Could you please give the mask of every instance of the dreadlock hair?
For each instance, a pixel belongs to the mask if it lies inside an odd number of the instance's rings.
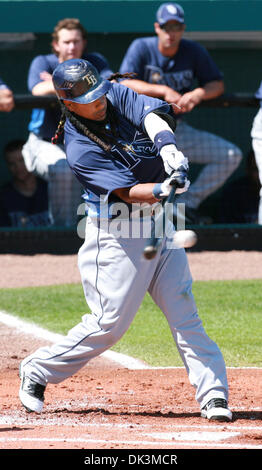
[[[54,144],[56,144],[57,143],[60,136],[63,132],[66,119],[66,116],[64,111],[63,109],[58,126],[55,132],[55,135],[51,138],[51,142]],[[62,104],[61,102],[60,105]],[[64,108],[64,105],[63,106]]]
[[[105,126],[98,122],[91,120],[82,118],[69,110],[61,100],[60,103],[62,114],[56,131],[54,136],[51,140],[53,144],[56,144],[63,131],[66,120],[67,118],[78,131],[89,138],[107,152],[109,152],[113,145],[119,145],[117,142],[117,116],[114,107],[108,99],[107,102],[107,121],[110,125],[111,131],[111,135],[108,135],[106,131]],[[109,81],[116,80],[120,78],[133,78],[135,74],[131,73],[122,74],[118,73],[115,73],[108,78]]]

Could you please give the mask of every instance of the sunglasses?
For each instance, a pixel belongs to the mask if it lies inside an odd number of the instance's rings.
[[[183,24],[179,24],[173,23],[175,24],[169,24],[167,23],[159,27],[166,32],[171,32],[182,31],[184,27],[184,25]]]

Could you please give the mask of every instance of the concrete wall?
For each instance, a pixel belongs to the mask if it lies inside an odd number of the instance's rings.
[[[33,30],[39,32],[51,32],[54,24],[62,17],[73,17],[78,16],[90,32],[149,32],[155,17],[155,11],[162,2],[146,0],[103,0],[79,0],[70,1],[66,0],[28,1],[0,0],[0,32],[25,32]],[[244,31],[261,29],[262,3],[258,0],[182,0],[178,2],[185,8],[187,23],[191,31]]]

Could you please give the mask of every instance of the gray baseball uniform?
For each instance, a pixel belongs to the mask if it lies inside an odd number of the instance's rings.
[[[190,381],[196,389],[196,399],[202,408],[212,397],[228,399],[228,388],[225,364],[218,346],[207,336],[197,312],[197,308],[192,293],[192,280],[185,251],[171,246],[169,237],[165,236],[160,250],[152,261],[145,260],[142,256],[146,236],[150,234],[151,218],[145,210],[143,218],[139,211],[134,214],[134,205],[123,203],[114,193],[115,189],[128,187],[149,182],[158,183],[166,179],[163,163],[154,144],[145,132],[143,125],[146,115],[155,110],[168,113],[170,108],[165,102],[137,94],[128,88],[115,83],[110,88],[106,95],[108,101],[113,107],[117,124],[114,136],[116,142],[108,152],[75,127],[72,122],[67,121],[65,131],[67,157],[70,167],[84,187],[88,214],[85,241],[79,252],[79,265],[85,297],[92,313],[83,316],[82,322],[71,329],[61,343],[39,349],[23,361],[23,373],[32,380],[44,386],[48,383],[58,383],[75,373],[91,359],[97,356],[115,344],[127,330],[144,298],[147,291],[165,315],[174,339],[189,376]],[[107,123],[105,139],[111,132],[111,124]]]

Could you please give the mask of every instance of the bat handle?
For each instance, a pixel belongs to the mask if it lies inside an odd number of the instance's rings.
[[[167,199],[166,202],[167,203],[173,203],[174,201],[175,194],[176,192],[177,186],[175,183],[173,184]]]
[[[159,218],[152,218],[151,227],[151,235],[148,239],[145,246],[144,251],[143,253],[145,258],[149,260],[154,258],[155,257],[162,239],[158,237],[156,237],[156,226],[159,219],[164,222],[164,226],[165,224],[165,205],[169,203],[169,204],[174,202],[175,195],[176,189],[176,184],[173,184],[169,194],[163,205],[163,214],[164,215],[160,214]]]

